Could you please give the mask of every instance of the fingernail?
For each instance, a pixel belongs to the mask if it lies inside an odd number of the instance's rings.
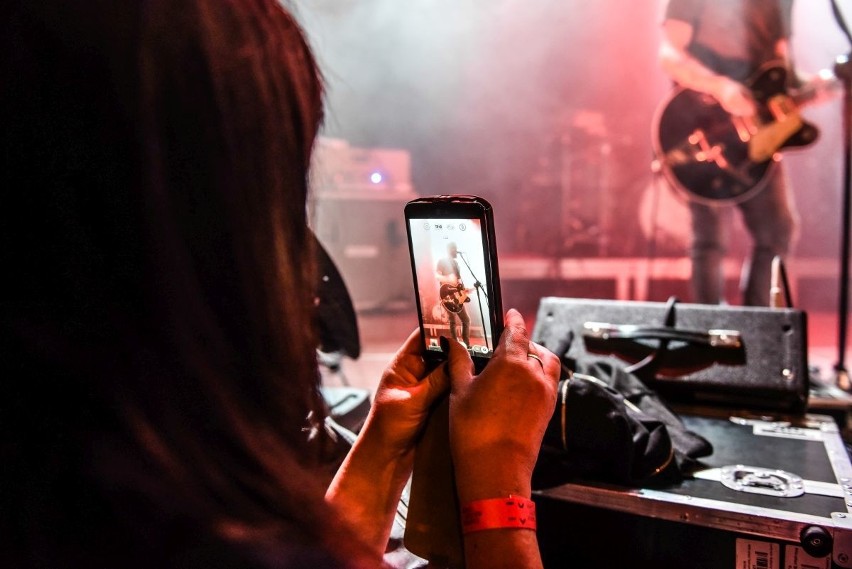
[[[449,351],[449,346],[450,346],[448,338],[444,336],[440,336],[439,341],[440,346],[442,350],[442,351],[447,352]]]

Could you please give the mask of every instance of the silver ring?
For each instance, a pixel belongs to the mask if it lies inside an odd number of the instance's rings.
[[[532,353],[529,353],[527,354],[528,358],[532,358],[538,361],[542,368],[543,370],[543,362],[541,358],[536,354]]]

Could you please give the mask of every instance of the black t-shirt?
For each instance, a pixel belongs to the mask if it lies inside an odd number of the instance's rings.
[[[458,279],[460,279],[460,272],[458,264],[456,260],[449,257],[440,259],[435,270],[442,275],[449,276],[454,276]]]
[[[694,33],[688,51],[705,65],[714,71],[740,81],[747,79],[765,63],[778,59],[775,49],[779,40],[789,38],[791,32],[792,0],[670,0],[665,10],[665,18],[683,21],[691,25]]]

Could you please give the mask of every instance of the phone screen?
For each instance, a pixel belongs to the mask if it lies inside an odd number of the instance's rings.
[[[408,219],[417,294],[425,348],[428,352],[441,352],[439,337],[446,336],[464,343],[473,357],[490,358],[494,348],[494,332],[490,317],[493,286],[491,273],[492,265],[487,258],[486,233],[481,218],[433,218],[423,217]]]

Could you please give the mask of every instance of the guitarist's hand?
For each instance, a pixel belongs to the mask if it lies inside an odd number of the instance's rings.
[[[735,116],[742,117],[750,117],[756,115],[756,105],[748,89],[743,85],[727,77],[719,76],[716,88],[712,94],[719,102],[725,111]]]
[[[808,102],[811,104],[822,104],[830,101],[836,98],[842,91],[842,84],[832,71],[826,69],[812,75],[804,76],[799,74],[799,81],[801,85],[798,90],[808,93]]]

